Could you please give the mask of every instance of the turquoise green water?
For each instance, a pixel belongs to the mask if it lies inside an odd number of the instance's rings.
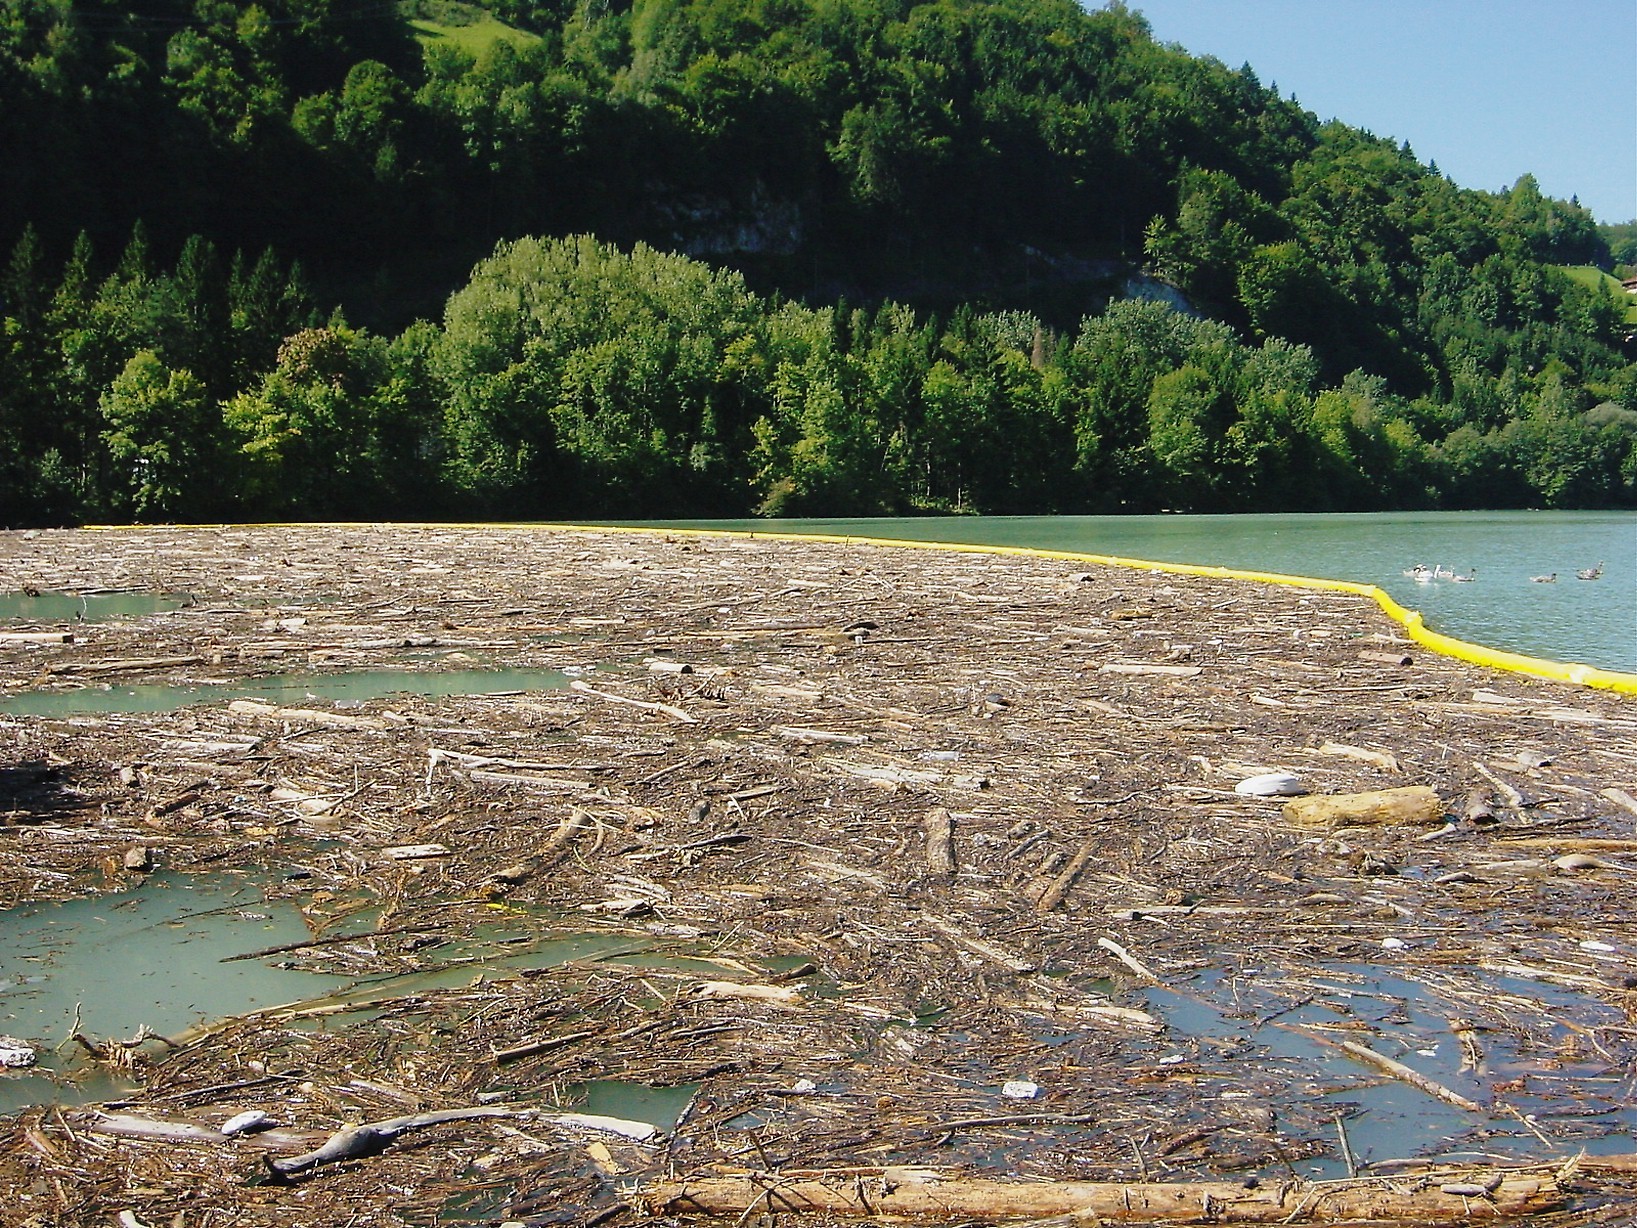
[[[234,683],[181,686],[152,684],[85,688],[61,691],[30,690],[0,700],[0,714],[50,716],[98,713],[167,712],[194,705],[243,698],[259,699],[284,705],[313,701],[358,702],[395,695],[445,696],[494,694],[566,688],[568,676],[551,670],[484,670],[428,671],[386,669],[327,674],[294,674]]]
[[[293,901],[268,899],[259,877],[226,873],[197,876],[159,870],[127,891],[60,902],[31,903],[0,910],[0,1034],[24,1039],[36,1049],[38,1066],[0,1076],[0,1115],[39,1103],[74,1102],[124,1094],[118,1082],[89,1066],[78,1046],[64,1043],[77,1031],[95,1041],[132,1039],[143,1029],[162,1036],[178,1034],[193,1025],[328,995],[336,1001],[367,1000],[378,995],[466,986],[476,977],[559,967],[579,960],[612,958],[651,949],[651,941],[624,934],[558,929],[549,917],[510,917],[417,953],[420,969],[345,976],[305,970],[297,957],[276,952],[254,960],[238,957],[311,938]],[[669,1124],[691,1092],[594,1083],[578,1089],[591,1111]],[[361,943],[370,941],[367,921],[354,917]],[[680,968],[686,960],[652,958],[656,964]]]
[[[139,889],[115,895],[27,905],[0,911],[0,1032],[29,1040],[39,1047],[39,1069],[0,1079],[0,1113],[55,1099],[73,1099],[54,1085],[53,1073],[65,1071],[79,1056],[76,1045],[56,1050],[76,1030],[95,1040],[133,1038],[144,1027],[163,1036],[193,1024],[316,995],[345,983],[344,978],[280,967],[254,959],[222,964],[223,957],[310,937],[293,904],[267,902],[259,882],[238,875],[201,878],[162,872],[149,876]],[[102,1083],[84,1089],[93,1096],[106,1093]]]
[[[1377,584],[1405,606],[1423,612],[1428,626],[1451,636],[1515,652],[1637,673],[1637,512],[1448,512],[1436,513],[890,518],[664,522],[665,527],[718,528],[765,532],[855,535],[944,542],[1018,546],[1280,572]],[[1419,564],[1465,575],[1476,568],[1473,582],[1419,581],[1403,573]],[[1604,572],[1596,581],[1576,580],[1576,572],[1602,564]],[[1555,583],[1535,583],[1530,577],[1556,574]]]
[[[48,623],[95,621],[132,617],[183,608],[193,600],[186,594],[166,594],[136,591],[78,593],[64,592],[44,592],[33,594],[22,592],[0,593],[0,621],[22,621]]]

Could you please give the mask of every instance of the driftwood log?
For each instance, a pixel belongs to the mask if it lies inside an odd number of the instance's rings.
[[[1247,1185],[1228,1182],[1020,1182],[943,1175],[931,1169],[885,1169],[796,1174],[749,1173],[653,1183],[642,1188],[638,1197],[655,1214],[747,1218],[751,1215],[808,1212],[837,1216],[987,1221],[1072,1216],[1087,1222],[1193,1224],[1451,1224],[1541,1213],[1567,1203],[1555,1172],[1446,1171],[1391,1178]]]
[[[649,1124],[592,1114],[568,1113],[542,1113],[528,1109],[514,1109],[497,1106],[472,1107],[430,1111],[346,1127],[334,1133],[317,1148],[296,1156],[284,1158],[265,1157],[265,1164],[274,1179],[285,1179],[327,1164],[378,1155],[404,1133],[446,1123],[484,1118],[522,1118],[579,1129],[606,1132],[643,1142],[653,1137],[658,1132]]]

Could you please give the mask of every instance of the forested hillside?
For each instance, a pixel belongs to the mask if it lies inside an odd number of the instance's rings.
[[[1313,116],[1241,70],[1157,44],[1136,9],[1085,10],[1066,0],[501,0],[490,7],[367,0],[0,0],[0,314],[0,524],[127,518],[714,515],[938,510],[1027,511],[1637,505],[1637,367],[1627,300],[1598,270],[1632,258],[1629,226],[1602,232],[1578,204],[1544,198],[1531,178],[1500,194],[1460,190],[1407,148]]]

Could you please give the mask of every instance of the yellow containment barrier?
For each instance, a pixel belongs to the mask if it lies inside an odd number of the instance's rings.
[[[476,522],[472,523],[404,523],[401,527],[445,529],[476,528],[492,530],[624,533],[734,538],[936,550],[1032,557],[1142,570],[1158,573],[1239,580],[1353,594],[1373,600],[1391,620],[1403,626],[1411,640],[1440,655],[1514,673],[1637,696],[1637,675],[1583,664],[1559,662],[1496,649],[1450,637],[1425,627],[1421,612],[1404,608],[1378,586],[1354,582],[1202,565],[1172,563],[1031,547],[939,542],[860,536],[767,531],[650,527],[646,526]],[[355,524],[253,524],[234,526],[239,528],[362,527]],[[107,525],[84,528],[102,530],[143,527]]]

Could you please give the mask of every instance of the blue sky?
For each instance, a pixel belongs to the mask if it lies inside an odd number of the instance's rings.
[[[1637,219],[1637,0],[1128,0],[1147,18],[1158,42],[1179,44],[1194,55],[1212,55],[1235,69],[1248,61],[1262,82],[1314,112],[1410,144],[1416,155],[1465,187],[1499,191],[1532,172],[1548,196],[1579,199],[1603,223]]]

